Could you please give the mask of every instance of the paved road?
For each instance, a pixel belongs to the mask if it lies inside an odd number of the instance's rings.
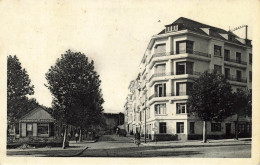
[[[164,143],[164,145],[160,144],[144,145],[137,147],[130,138],[123,137],[109,136],[115,140],[111,141],[100,141],[96,143],[91,143],[86,146],[90,147],[79,156],[86,157],[199,157],[204,158],[202,157],[220,158],[218,157],[225,158],[251,158],[251,143],[241,143],[233,142],[235,143],[229,142],[228,144],[220,143],[216,143],[212,142],[212,144],[208,144],[207,146],[203,146],[197,142],[195,143],[190,142],[190,145],[183,145],[183,143],[179,143],[171,144]]]

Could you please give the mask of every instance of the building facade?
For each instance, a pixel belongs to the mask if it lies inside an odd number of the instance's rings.
[[[45,138],[54,137],[54,125],[55,119],[43,108],[39,106],[22,117],[19,121],[19,134],[20,138],[33,137]]]
[[[125,126],[128,133],[134,133],[138,130],[142,134],[146,133],[147,137],[152,139],[165,137],[174,138],[177,140],[197,139],[202,137],[202,121],[188,113],[186,105],[189,95],[189,91],[191,87],[193,78],[197,78],[205,71],[222,73],[231,84],[233,91],[244,88],[252,89],[252,49],[251,40],[240,38],[232,32],[200,23],[186,18],[181,17],[171,24],[166,26],[159,34],[153,36],[150,41],[140,64],[140,71],[136,79],[130,82],[129,89],[129,94],[127,97],[125,105]],[[232,116],[220,123],[208,122],[207,133],[209,137],[232,137],[235,133],[235,124],[236,116]],[[242,117],[238,126],[240,134],[251,135],[251,119],[248,117]]]

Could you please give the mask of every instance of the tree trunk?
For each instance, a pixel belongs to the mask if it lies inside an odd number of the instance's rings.
[[[239,116],[237,114],[237,118],[235,126],[235,137],[237,141],[238,139],[238,126]]]
[[[207,121],[203,121],[203,143],[206,143],[207,141]]]
[[[79,142],[82,142],[82,131],[80,127],[79,136]]]
[[[64,132],[63,139],[62,149],[65,149],[66,148],[67,134],[67,126],[68,128],[67,124],[66,124]]]

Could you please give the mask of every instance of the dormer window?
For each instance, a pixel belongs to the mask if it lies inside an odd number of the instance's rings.
[[[228,35],[228,40],[230,41],[234,41],[234,36],[230,35]]]
[[[166,32],[177,31],[178,31],[178,25],[171,25],[166,27]]]

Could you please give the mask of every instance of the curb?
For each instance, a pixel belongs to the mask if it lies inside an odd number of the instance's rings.
[[[251,143],[243,143],[227,144],[218,144],[214,143],[216,144],[212,143],[208,144],[209,143],[204,144],[200,144],[194,145],[195,144],[187,145],[167,145],[153,144],[141,143],[141,145],[146,146],[156,147],[156,146],[160,147],[158,146],[168,146],[174,148],[184,148],[188,147],[186,148],[191,147],[212,147],[225,146],[229,146],[244,145],[251,145]]]
[[[73,157],[78,156],[84,152],[85,150],[89,148],[89,147],[86,146],[86,147],[77,153],[72,155],[57,155],[53,157]],[[49,156],[44,156],[47,157],[51,157]]]

